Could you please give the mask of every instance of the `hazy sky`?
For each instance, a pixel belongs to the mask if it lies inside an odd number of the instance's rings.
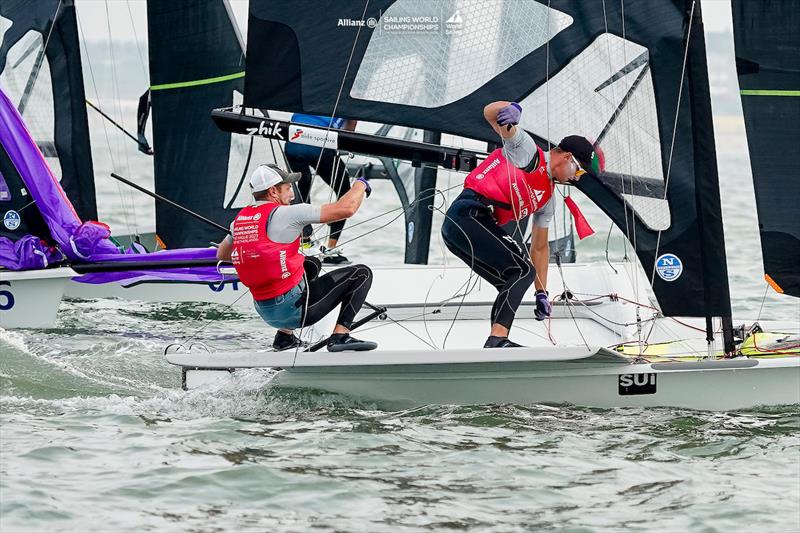
[[[85,38],[91,40],[108,38],[106,8],[111,16],[111,33],[116,41],[133,41],[137,35],[140,40],[145,41],[147,36],[146,13],[146,0],[77,0],[76,4]],[[717,31],[730,30],[732,26],[730,0],[702,0],[705,26],[707,31]],[[248,0],[228,0],[231,6],[243,35],[246,36],[246,28]],[[580,0],[584,1],[597,1],[595,0]]]

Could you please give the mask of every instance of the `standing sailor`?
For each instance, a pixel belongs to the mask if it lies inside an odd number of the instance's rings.
[[[285,152],[289,166],[295,172],[299,172],[302,176],[298,183],[299,201],[310,203],[310,194],[313,176],[311,168],[328,184],[339,199],[350,190],[350,183],[345,164],[337,154],[335,150],[296,143],[290,141],[286,143]],[[341,129],[353,131],[358,121],[339,118],[294,113],[291,118],[292,123],[309,125],[321,129]],[[345,224],[344,220],[338,220],[329,224],[329,236],[327,246],[322,246],[323,263],[333,265],[350,263],[351,262],[336,249],[337,244]],[[310,225],[303,230],[303,245],[309,244],[312,231]]]
[[[348,218],[354,215],[371,189],[367,181],[360,177],[337,202],[316,206],[304,203],[290,205],[294,197],[292,186],[300,177],[299,173],[287,173],[275,165],[261,165],[251,174],[250,185],[255,202],[238,213],[231,226],[231,234],[221,244],[217,252],[218,259],[232,262],[242,283],[251,290],[256,310],[265,322],[278,329],[273,344],[274,349],[281,350],[299,347],[302,343],[292,330],[316,323],[341,304],[336,324],[327,346],[329,351],[370,350],[377,348],[377,343],[352,338],[349,334],[354,319],[364,303],[372,282],[372,272],[367,266],[359,264],[340,268],[318,277],[319,262],[300,253],[300,237],[305,226],[314,223],[328,223]]]
[[[543,320],[551,315],[551,307],[547,291],[547,273],[549,258],[548,228],[554,212],[552,197],[555,187],[554,179],[562,184],[578,180],[584,172],[598,173],[599,159],[588,139],[574,135],[566,137],[548,153],[540,149],[529,135],[517,127],[522,111],[520,104],[501,101],[488,104],[484,110],[484,117],[504,141],[504,147],[494,151],[466,177],[463,191],[449,207],[442,228],[442,235],[447,248],[471,267],[474,272],[496,287],[499,292],[491,311],[491,331],[484,348],[520,346],[507,338],[518,308],[527,289],[534,283],[536,304],[535,319]],[[518,221],[532,214],[532,236],[529,256],[525,255],[521,247],[501,226],[512,221]]]

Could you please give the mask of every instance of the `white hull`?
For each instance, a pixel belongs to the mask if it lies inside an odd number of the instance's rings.
[[[0,271],[0,328],[46,328],[54,325],[59,307],[63,297],[65,288],[70,279],[77,274],[71,269],[66,267],[62,267],[45,270],[15,272],[9,271]]]
[[[78,282],[73,280],[66,286],[65,293],[66,298],[89,299],[112,298],[135,301],[166,303],[194,302],[209,303],[234,307],[239,310],[253,310],[253,302],[248,290],[239,281],[232,281],[221,283],[193,283],[176,281],[164,282],[142,282],[127,287],[117,283],[93,284]]]
[[[595,347],[552,347],[539,349],[457,350],[430,353],[388,352],[334,354],[324,353],[299,353],[296,359],[293,352],[237,354],[169,354],[167,360],[183,368],[186,388],[195,388],[220,379],[229,379],[231,369],[271,366],[281,368],[271,381],[275,386],[323,390],[393,405],[408,406],[431,404],[569,404],[592,407],[649,407],[662,406],[709,410],[729,410],[765,406],[800,404],[800,357],[765,359],[746,358],[681,362],[637,363],[612,351]]]

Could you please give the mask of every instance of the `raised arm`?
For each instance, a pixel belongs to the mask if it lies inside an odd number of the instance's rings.
[[[322,205],[321,210],[320,223],[328,223],[352,217],[358,210],[367,194],[371,190],[366,180],[359,178],[352,185],[350,190],[346,193],[336,202]]]
[[[519,119],[521,113],[521,109],[518,104],[513,103],[506,101],[495,101],[485,106],[484,111],[484,117],[501,138],[508,139],[515,135],[517,131],[516,123]],[[516,109],[516,118],[514,116]]]

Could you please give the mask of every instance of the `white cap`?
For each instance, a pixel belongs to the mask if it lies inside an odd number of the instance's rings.
[[[283,183],[293,183],[299,180],[302,174],[298,173],[288,173],[274,164],[259,165],[251,175],[249,182],[251,190],[254,193],[265,191],[271,187]]]

